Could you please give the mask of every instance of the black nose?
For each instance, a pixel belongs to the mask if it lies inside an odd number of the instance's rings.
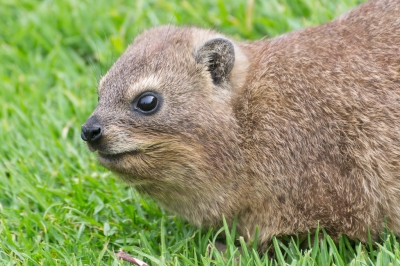
[[[102,127],[98,125],[93,125],[87,126],[85,124],[82,128],[81,138],[85,141],[89,142],[93,142],[97,141],[101,138],[102,134]]]

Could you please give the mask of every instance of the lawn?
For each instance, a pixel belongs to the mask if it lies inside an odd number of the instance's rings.
[[[247,247],[235,233],[234,228],[198,229],[165,212],[152,200],[141,196],[98,164],[94,155],[88,152],[84,143],[80,138],[80,128],[96,105],[98,80],[141,30],[160,24],[193,25],[213,28],[238,39],[254,40],[264,36],[273,37],[279,34],[326,22],[359,4],[357,0],[274,0],[264,1],[244,0],[222,1],[204,0],[200,2],[169,0],[134,1],[122,0],[111,1],[105,0],[2,0],[0,7],[0,242],[0,265],[129,265],[117,260],[113,254],[121,248],[152,265],[284,265],[375,265],[400,265],[399,243],[390,232],[382,233],[382,241],[364,246],[359,243],[351,243],[344,237],[336,246],[328,236],[321,241],[308,238],[310,249],[302,250],[298,239],[275,239],[268,256],[259,256],[251,247]],[[222,255],[212,246],[220,231],[226,231],[228,252]],[[244,250],[240,254],[233,242],[242,246]]]

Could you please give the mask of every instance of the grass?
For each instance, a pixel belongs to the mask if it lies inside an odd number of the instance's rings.
[[[80,127],[96,105],[96,86],[99,78],[139,32],[146,28],[159,24],[194,25],[214,28],[239,39],[256,39],[266,35],[270,37],[297,29],[326,22],[358,4],[356,0],[332,1],[328,0],[238,1],[205,0],[201,2],[187,1],[139,0],[135,1],[79,0],[3,0],[0,9],[0,198],[0,265],[129,265],[117,260],[112,253],[120,248],[152,265],[359,265],[400,265],[399,241],[389,232],[384,232],[380,242],[365,246],[358,243],[351,243],[344,236],[336,246],[327,235],[323,240],[308,238],[310,249],[302,250],[298,239],[274,240],[268,256],[260,256],[229,228],[197,229],[178,218],[168,215],[151,200],[140,196],[99,165],[80,139]],[[221,254],[212,246],[221,230],[227,235],[227,254]],[[235,243],[243,247],[240,254]]]

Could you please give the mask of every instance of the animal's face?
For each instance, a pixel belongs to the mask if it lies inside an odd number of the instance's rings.
[[[118,60],[101,81],[99,87],[99,104],[82,128],[82,137],[87,143],[90,150],[96,152],[100,163],[118,174],[124,179],[135,184],[145,184],[151,182],[171,182],[192,176],[198,176],[198,172],[207,172],[206,168],[217,166],[222,149],[226,148],[227,142],[233,142],[235,125],[231,113],[227,76],[233,66],[232,56],[229,62],[213,53],[216,49],[226,57],[230,56],[230,42],[219,39],[208,46],[194,47],[192,39],[181,35],[191,35],[190,30],[163,27],[147,32],[137,39]],[[224,63],[223,69],[217,69]]]

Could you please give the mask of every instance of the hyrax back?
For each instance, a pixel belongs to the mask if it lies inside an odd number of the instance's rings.
[[[99,105],[82,128],[82,138],[87,141],[90,151],[96,151],[100,163],[134,186],[139,192],[149,195],[167,209],[200,226],[219,226],[223,215],[229,222],[238,216],[237,226],[242,235],[252,237],[258,225],[260,245],[267,243],[273,235],[291,234],[312,231],[318,224],[334,236],[344,234],[366,241],[368,229],[374,237],[381,231],[386,216],[388,227],[400,235],[400,1],[379,0],[366,3],[333,21],[324,25],[294,32],[277,38],[249,43],[237,42],[213,31],[189,27],[181,28],[170,26],[157,27],[141,34],[101,80],[99,88]]]

